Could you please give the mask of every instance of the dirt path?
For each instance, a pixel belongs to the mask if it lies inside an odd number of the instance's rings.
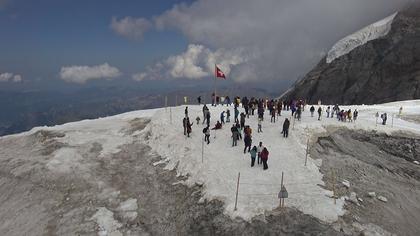
[[[333,178],[332,169],[335,173],[337,192],[339,196],[349,196],[351,192],[355,192],[362,201],[347,202],[346,206],[347,214],[340,220],[344,221],[340,226],[345,232],[352,233],[362,225],[375,228],[377,225],[390,233],[401,235],[420,235],[419,219],[420,215],[420,167],[412,161],[420,161],[420,139],[415,137],[379,134],[374,132],[358,131],[353,131],[345,129],[340,129],[318,139],[317,143],[311,148],[311,157],[322,159],[321,171],[325,174],[324,179],[328,189],[332,189]],[[349,180],[350,188],[344,187],[343,180]],[[377,196],[384,196],[388,202],[381,202]],[[368,192],[375,192],[377,197],[369,197]]]

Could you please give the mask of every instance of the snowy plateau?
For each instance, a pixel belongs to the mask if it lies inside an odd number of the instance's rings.
[[[291,118],[290,111],[284,111],[274,124],[266,113],[262,128],[264,133],[257,133],[257,120],[255,115],[245,121],[253,130],[253,146],[261,142],[269,149],[268,170],[264,171],[260,165],[250,168],[250,157],[248,153],[244,154],[242,141],[236,147],[232,147],[229,123],[220,130],[212,130],[210,144],[203,144],[202,124],[195,123],[196,116],[202,118],[202,105],[189,105],[189,117],[194,123],[190,139],[183,135],[182,122],[185,106],[136,111],[93,120],[85,120],[52,127],[38,127],[24,133],[0,137],[0,159],[3,170],[2,176],[12,182],[8,188],[12,188],[29,176],[28,187],[41,185],[45,192],[42,199],[24,198],[15,203],[12,197],[1,195],[6,205],[0,207],[2,213],[18,208],[20,213],[9,219],[3,216],[1,230],[9,235],[42,235],[46,232],[37,226],[37,220],[50,219],[47,223],[39,221],[41,225],[56,221],[55,232],[64,235],[74,230],[74,225],[78,225],[78,232],[82,232],[93,223],[96,227],[92,232],[99,235],[132,235],[123,229],[128,222],[145,221],[140,215],[155,215],[142,199],[148,192],[135,191],[138,183],[133,184],[135,176],[161,166],[168,171],[175,171],[182,180],[173,180],[172,185],[203,186],[203,192],[198,203],[215,199],[224,202],[224,214],[234,218],[239,217],[247,221],[265,212],[278,208],[281,177],[284,172],[284,184],[288,191],[288,197],[285,201],[286,208],[294,208],[327,224],[337,222],[346,212],[346,195],[333,200],[333,191],[327,189],[320,168],[323,160],[313,158],[309,155],[305,166],[306,149],[308,140],[311,145],[330,128],[343,128],[391,134],[395,132],[407,132],[420,136],[420,123],[413,120],[398,117],[399,108],[403,106],[403,114],[411,117],[420,116],[420,99],[376,105],[363,105],[343,106],[342,109],[358,109],[359,116],[356,122],[339,122],[335,119],[325,118],[326,105],[322,106],[324,111],[322,121],[310,116],[308,104],[300,121],[292,119],[289,138],[283,138],[280,133],[284,118]],[[213,127],[221,112],[227,110],[226,106],[209,107],[212,115],[211,127]],[[376,112],[389,114],[388,125],[376,124]],[[151,158],[154,164],[149,168],[139,167],[135,158]],[[59,206],[68,211],[55,212],[57,220],[49,216],[46,208]],[[125,147],[137,141],[151,150],[136,148],[138,153]],[[33,231],[19,231],[19,226],[27,224],[28,219],[35,222],[27,227]],[[234,209],[237,183],[239,172],[240,176],[237,210]],[[353,181],[344,179],[337,179],[338,183],[346,182],[346,188],[353,187]],[[65,218],[80,214],[82,221],[70,220]],[[9,185],[2,178],[2,190]],[[139,180],[153,184],[154,179]],[[93,200],[83,201],[90,193]],[[58,188],[57,194],[48,190]],[[57,181],[51,185],[50,180]]]
[[[393,14],[358,31],[352,34],[347,36],[336,43],[327,54],[326,62],[329,63],[342,56],[347,54],[356,48],[367,43],[368,42],[379,38],[384,36],[388,34],[391,29],[392,23],[394,19],[398,12]]]

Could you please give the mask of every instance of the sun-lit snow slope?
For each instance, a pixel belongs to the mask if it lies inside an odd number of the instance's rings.
[[[353,129],[376,129],[386,132],[394,131],[399,128],[416,132],[420,131],[420,125],[415,124],[394,118],[394,128],[390,128],[392,113],[397,114],[400,106],[404,105],[404,114],[411,114],[420,113],[419,105],[420,101],[410,101],[406,102],[371,106],[352,106],[343,108],[357,108],[360,112],[360,119],[355,123],[343,123],[333,119],[324,118],[320,121],[310,115],[307,108],[304,113],[301,121],[291,125],[289,138],[285,139],[280,135],[283,119],[290,116],[290,112],[285,112],[276,123],[271,123],[268,114],[263,123],[263,133],[257,133],[257,116],[252,116],[245,121],[253,130],[253,146],[262,141],[269,151],[269,168],[266,172],[259,166],[250,167],[250,155],[243,153],[243,142],[239,141],[238,147],[232,147],[230,127],[232,122],[216,132],[212,132],[210,145],[204,144],[204,156],[202,162],[202,133],[203,125],[194,123],[191,138],[186,138],[182,132],[182,119],[184,115],[184,106],[180,107],[158,111],[149,125],[151,133],[150,144],[154,150],[164,158],[163,163],[167,163],[167,169],[177,168],[179,174],[189,176],[185,183],[190,184],[200,183],[205,185],[205,197],[209,199],[217,198],[223,200],[226,204],[226,212],[232,216],[238,216],[248,219],[267,210],[271,210],[279,205],[277,195],[280,189],[281,173],[285,175],[284,183],[289,193],[289,197],[286,201],[286,206],[293,207],[327,222],[332,222],[344,213],[342,199],[337,200],[336,205],[331,197],[333,193],[323,189],[322,175],[319,170],[320,161],[310,159],[304,167],[306,142],[308,137],[313,137],[326,131],[326,126],[345,126]],[[378,110],[379,113],[387,112],[389,117],[388,126],[384,127],[375,125],[375,114]],[[189,106],[189,115],[193,121],[198,116],[202,117],[202,107],[196,106]],[[209,107],[212,115],[212,126],[226,107]],[[234,212],[236,186],[239,171],[240,177],[238,207]],[[232,115],[234,109],[230,107]]]
[[[328,53],[326,60],[328,64],[334,60],[350,52],[354,49],[360,46],[365,44],[370,41],[384,36],[388,34],[391,28],[392,23],[397,13],[391,15],[358,31],[342,39],[335,44]]]
[[[327,120],[325,111],[320,122],[314,117],[310,117],[308,105],[302,116],[302,121],[291,124],[289,139],[284,139],[280,133],[284,117],[290,117],[290,112],[283,111],[283,114],[276,123],[271,123],[267,113],[263,125],[263,133],[257,134],[257,116],[251,116],[245,121],[253,130],[253,146],[262,141],[269,151],[268,170],[263,171],[261,164],[250,168],[250,155],[243,153],[243,142],[239,140],[237,148],[231,146],[230,125],[224,126],[222,130],[212,132],[210,145],[204,145],[204,156],[202,162],[202,124],[194,124],[191,138],[186,138],[183,134],[182,121],[185,106],[132,112],[94,120],[87,120],[51,127],[38,127],[28,132],[0,138],[5,140],[31,135],[41,130],[56,131],[58,135],[52,138],[63,146],[56,146],[56,150],[46,157],[43,163],[49,170],[58,174],[85,168],[81,173],[89,176],[89,167],[84,159],[83,150],[92,147],[96,143],[101,144],[100,156],[106,157],[119,151],[121,146],[136,141],[144,141],[152,147],[152,151],[160,155],[163,159],[158,163],[166,163],[166,169],[177,168],[179,175],[189,176],[185,181],[186,185],[204,184],[204,199],[221,199],[226,205],[226,213],[234,217],[238,216],[248,220],[254,216],[279,206],[277,195],[280,189],[281,172],[284,172],[284,183],[289,193],[289,197],[285,202],[285,206],[296,208],[325,222],[334,222],[343,212],[344,199],[338,199],[336,205],[331,197],[333,192],[324,189],[325,184],[322,180],[322,175],[319,170],[321,160],[314,160],[309,157],[307,166],[304,166],[306,144],[308,137],[315,142],[315,137],[325,132],[327,126],[343,126],[353,129],[376,130],[389,133],[400,130],[406,130],[420,134],[420,124],[393,117],[402,105],[403,115],[420,117],[420,100],[368,106],[346,106],[342,109],[357,109],[361,112],[358,121],[354,123],[343,123],[331,118]],[[142,132],[145,135],[138,135],[137,131],[129,132],[135,118],[147,118],[152,120]],[[375,125],[375,112],[387,112],[389,117],[387,126]],[[209,107],[212,114],[212,127],[226,106]],[[189,114],[192,120],[202,115],[202,106],[189,106]],[[237,211],[234,210],[236,187],[239,172],[241,173]],[[15,150],[23,156],[25,150]],[[229,106],[232,114],[234,108]]]

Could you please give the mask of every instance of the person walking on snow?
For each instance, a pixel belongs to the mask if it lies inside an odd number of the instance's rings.
[[[239,121],[238,116],[239,116],[239,112],[237,106],[235,106],[234,111],[235,124],[236,123],[240,122]]]
[[[244,148],[244,153],[246,153],[246,149],[248,148],[248,152],[250,152],[251,147],[252,143],[252,140],[251,135],[245,135],[244,140],[245,147]]]
[[[282,134],[283,132],[283,137],[286,138],[288,137],[290,122],[288,118],[286,118],[283,124],[283,129]]]
[[[198,104],[201,105],[201,96],[198,96],[197,99]]]
[[[385,113],[381,115],[382,121],[382,125],[386,125],[387,117],[387,113]]]
[[[206,120],[207,126],[210,126],[210,117],[211,119],[210,111],[207,111],[206,116]]]
[[[206,107],[205,103],[202,109],[203,115],[203,125],[205,123],[207,115],[208,110],[209,112],[207,105]]]
[[[329,105],[326,110],[327,114],[327,118],[331,117],[330,116],[330,114],[331,110]],[[332,115],[332,114],[331,113],[331,115]]]
[[[320,108],[319,106],[317,113],[318,111],[318,120],[321,120],[322,110],[321,106]]]
[[[312,117],[313,117],[315,109],[314,106],[311,106],[310,110],[311,116]]]
[[[185,109],[185,117],[188,117],[188,105]]]
[[[262,132],[260,133],[264,132],[262,130],[262,120],[260,117],[258,120],[258,128],[257,132],[259,133]]]
[[[274,108],[274,106],[270,112],[271,114],[271,121],[269,122],[275,123],[276,115],[276,110]]]
[[[257,158],[258,156],[257,163],[258,165],[262,163],[261,158],[261,153],[264,148],[263,144],[261,143],[263,142],[260,142],[257,148]]]
[[[251,166],[252,168],[255,164],[255,160],[257,155],[257,147],[255,146],[251,149],[250,153],[251,159]]]
[[[263,170],[267,170],[268,168],[268,163],[267,165],[269,153],[267,149],[268,148],[263,147],[265,148],[262,150],[261,154],[260,154],[263,165]]]

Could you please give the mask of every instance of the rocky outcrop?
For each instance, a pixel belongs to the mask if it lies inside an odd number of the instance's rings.
[[[385,36],[368,42],[354,49],[350,52],[328,63],[326,57],[322,59],[315,68],[299,81],[282,97],[287,99],[300,98],[305,99],[309,102],[316,103],[319,99],[324,104],[371,104],[420,98],[420,4],[416,4],[406,10],[399,12],[393,20],[390,32]]]

